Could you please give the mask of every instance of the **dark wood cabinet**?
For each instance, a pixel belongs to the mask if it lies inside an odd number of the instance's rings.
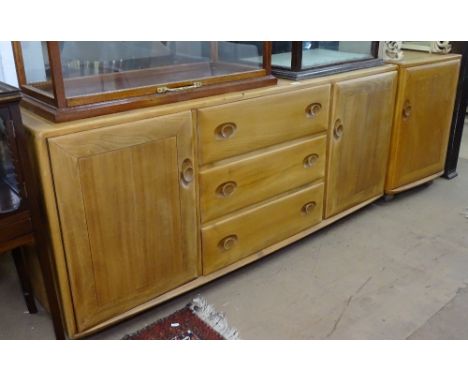
[[[29,157],[31,153],[26,150],[26,133],[22,123],[19,105],[21,98],[19,90],[4,83],[0,83],[0,256],[11,251],[18,274],[26,304],[30,313],[37,313],[30,274],[29,260],[32,258],[26,254],[25,247],[31,247],[37,243],[39,248],[43,248],[46,237],[41,234],[41,223],[39,207],[36,202],[39,197],[39,191],[33,180]],[[37,257],[40,267],[40,274],[45,292],[44,301],[51,313],[57,339],[64,339],[64,334],[59,306],[53,281],[53,266],[46,251],[37,250]]]
[[[27,192],[24,181],[23,171],[23,167],[20,159],[16,137],[16,126],[21,123],[19,117],[18,104],[20,97],[18,90],[5,84],[0,84],[0,252],[4,252],[14,247],[29,244],[33,242],[31,219],[26,196]]]
[[[468,41],[454,41],[452,44],[452,52],[457,53],[462,55],[457,91],[456,99],[453,113],[452,122],[448,146],[445,167],[444,177],[451,179],[457,176],[457,167],[466,113],[468,105]]]

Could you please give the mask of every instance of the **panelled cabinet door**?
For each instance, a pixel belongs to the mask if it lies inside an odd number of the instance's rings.
[[[395,124],[386,190],[390,191],[394,189],[443,171],[447,148],[459,70],[459,60],[405,68],[401,68],[400,75],[398,97],[398,102],[395,112]]]
[[[176,114],[49,139],[49,146],[63,239],[78,330],[83,330],[129,309],[188,281],[196,277],[200,268],[198,250],[197,224],[192,121],[190,112]]]
[[[387,166],[396,90],[396,71],[335,83],[333,97],[332,116],[329,135],[329,158],[327,176],[327,184],[325,217],[327,218],[383,193]]]

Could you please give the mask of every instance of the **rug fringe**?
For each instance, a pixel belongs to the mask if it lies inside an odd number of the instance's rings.
[[[220,334],[228,340],[238,340],[239,338],[238,331],[234,328],[229,327],[229,325],[224,313],[217,312],[213,305],[209,305],[206,299],[198,294],[192,301],[188,306],[196,315]]]

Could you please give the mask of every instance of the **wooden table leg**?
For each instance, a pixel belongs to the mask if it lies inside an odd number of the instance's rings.
[[[28,272],[26,264],[22,247],[18,247],[12,250],[12,254],[21,285],[22,291],[29,313],[32,314],[37,313],[37,308],[35,303],[34,296],[30,280],[29,272]]]
[[[44,284],[53,325],[55,336],[57,340],[62,340],[66,339],[64,326],[63,325],[59,303],[52,277],[52,270],[49,262],[43,256],[39,255],[39,261],[44,281]],[[34,296],[26,266],[26,263],[22,246],[12,250],[12,254],[19,277],[27,307],[30,313],[37,313],[37,308],[34,300]]]

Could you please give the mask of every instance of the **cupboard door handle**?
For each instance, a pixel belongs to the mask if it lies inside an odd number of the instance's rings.
[[[316,206],[316,202],[312,202],[314,201],[310,202],[309,202],[304,205],[301,210],[304,215],[310,215],[312,213]]]
[[[237,127],[235,123],[229,122],[228,123],[224,123],[216,127],[215,132],[215,136],[220,140],[224,140],[228,139],[232,136],[233,136],[237,129]]]
[[[312,103],[306,107],[306,116],[309,118],[314,118],[319,114],[322,109],[322,105],[319,103]]]
[[[412,107],[409,100],[406,100],[404,104],[403,110],[402,114],[404,119],[408,119],[411,115],[412,111]]]
[[[193,167],[192,162],[191,160],[187,158],[182,162],[181,175],[181,179],[183,184],[187,186],[189,184],[193,181],[194,175],[194,171]]]
[[[319,157],[319,155],[317,154],[312,154],[305,157],[303,162],[305,168],[309,168],[313,167],[315,163],[316,163]]]
[[[341,138],[344,132],[344,127],[342,121],[339,119],[337,119],[334,126],[333,133],[334,136],[337,140]]]
[[[235,235],[230,235],[225,237],[219,241],[218,246],[220,250],[226,251],[230,250],[234,247],[238,240],[238,236],[234,234]]]
[[[237,187],[237,183],[233,181],[229,181],[222,184],[217,187],[216,192],[219,196],[223,197],[227,197],[231,195],[235,190]]]

